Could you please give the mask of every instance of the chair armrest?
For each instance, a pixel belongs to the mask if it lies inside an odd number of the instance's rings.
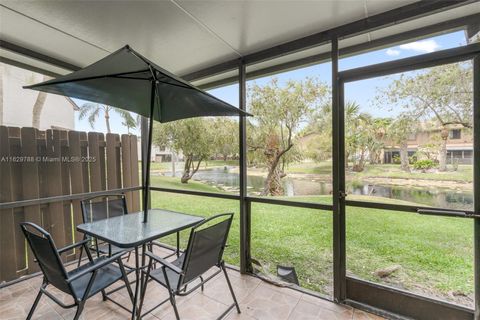
[[[150,252],[146,252],[145,254],[154,260],[178,274],[183,274],[183,270],[170,262],[158,256],[157,256]]]
[[[57,250],[58,253],[61,254],[72,249],[88,243],[89,240],[87,239],[80,241],[76,243],[66,246]]]
[[[126,252],[122,251],[106,259],[102,259],[102,261],[97,263],[94,262],[92,265],[84,269],[78,273],[67,279],[67,283],[69,283],[89,273],[91,273],[115,261],[120,259],[120,264],[121,262],[121,256]]]

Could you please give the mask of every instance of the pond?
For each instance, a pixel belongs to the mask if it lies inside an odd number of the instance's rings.
[[[347,183],[347,194],[373,196],[406,201],[434,207],[465,210],[473,210],[473,191],[462,191],[432,186],[428,187],[416,188],[410,186],[406,187],[393,185],[381,185],[364,182]],[[327,181],[321,181],[303,178],[292,178],[287,176],[283,179],[285,196],[329,195],[332,191],[332,183]],[[238,173],[232,172],[230,167],[199,170],[194,176],[194,180],[203,182],[231,192],[238,192],[239,184],[239,177]],[[264,187],[265,177],[256,175],[249,175],[247,178],[247,186],[249,194],[254,195],[258,195]],[[181,175],[180,171],[177,176]]]

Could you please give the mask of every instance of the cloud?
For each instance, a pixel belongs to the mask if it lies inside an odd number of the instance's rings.
[[[401,52],[399,50],[393,49],[389,48],[391,49],[387,49],[386,52],[386,54],[389,56],[399,56]]]
[[[401,45],[400,46],[401,49],[406,50],[411,50],[423,53],[430,53],[435,51],[440,48],[440,45],[434,40],[424,40],[422,41],[417,41]]]

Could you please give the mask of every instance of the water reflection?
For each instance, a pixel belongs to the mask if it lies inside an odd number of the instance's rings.
[[[454,209],[473,210],[473,192],[468,190],[462,190],[462,191],[430,186],[430,187],[415,188],[410,186],[381,185],[355,181],[347,183],[347,193],[357,195],[381,197],[391,199],[396,199],[429,206]],[[313,179],[287,177],[283,179],[285,196],[329,195],[332,191],[332,182]],[[194,176],[194,180],[199,181],[216,186],[226,191],[233,192],[239,192],[239,177],[238,173],[232,171],[232,167],[223,167],[203,170],[199,170]],[[247,187],[250,195],[258,195],[264,187],[265,177],[257,175],[249,175],[247,178]],[[171,175],[171,172],[164,175]]]

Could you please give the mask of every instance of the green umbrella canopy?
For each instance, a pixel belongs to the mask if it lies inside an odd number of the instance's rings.
[[[149,118],[151,111],[153,111],[153,119],[160,122],[167,122],[186,118],[206,116],[229,116],[248,115],[247,113],[199,89],[162,68],[133,50],[127,45],[102,59],[78,71],[42,83],[23,87],[30,89],[77,98],[108,105],[134,112]],[[152,84],[157,84],[154,92]],[[153,110],[151,109],[153,101]]]
[[[152,139],[152,120],[166,122],[193,117],[210,116],[227,116],[250,115],[245,112],[199,89],[170,73],[136,52],[127,45],[102,59],[76,72],[34,85],[23,87],[25,88],[87,100],[112,106],[137,113],[150,119],[149,127],[146,169],[144,173],[144,222],[147,222],[150,184],[150,159]]]

